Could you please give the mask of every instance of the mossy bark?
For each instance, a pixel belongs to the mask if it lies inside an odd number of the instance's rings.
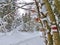
[[[55,16],[53,12],[50,4],[48,0],[43,0],[45,4],[46,8],[48,12],[48,15],[50,17],[50,20],[51,20],[51,26],[53,24],[57,26],[57,24],[56,24],[56,19],[55,19]],[[58,32],[58,29],[57,30],[56,32],[53,32],[52,36],[53,35],[53,44],[50,43],[50,44],[47,45],[59,45],[59,41],[58,38],[59,38],[59,32]],[[55,37],[57,37],[57,39]],[[55,38],[56,40],[54,40]],[[50,39],[50,36],[49,39]],[[58,28],[58,27],[57,27]]]
[[[60,2],[58,0],[54,0],[54,3],[59,14],[60,14]]]
[[[47,45],[53,45],[52,35],[49,33],[47,33],[48,39],[47,37],[48,41]]]
[[[48,0],[43,0],[43,1],[45,4],[45,6],[48,12],[48,16],[50,17],[51,23],[56,22],[54,13],[53,12],[50,4]]]

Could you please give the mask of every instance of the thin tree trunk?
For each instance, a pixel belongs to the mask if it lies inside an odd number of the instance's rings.
[[[37,10],[38,14],[38,18],[40,19],[41,17],[40,13],[39,4],[37,1],[38,0],[35,0]],[[44,37],[45,39],[45,44],[47,45],[46,36],[47,35],[43,35],[46,37]],[[42,26],[42,28],[43,28],[43,25],[41,19],[40,22]],[[46,30],[44,29],[42,29],[42,30]],[[46,33],[45,31],[44,33]],[[43,16],[44,16],[44,15],[43,14]]]
[[[35,0],[36,7],[38,12],[38,16],[39,20],[41,16],[40,17],[40,12],[39,9],[40,11],[39,6],[39,2],[38,4],[37,0]],[[40,22],[43,28],[43,26],[42,21],[40,19]]]
[[[47,21],[45,21],[47,33],[47,45],[53,45],[52,35],[51,34],[51,30],[50,26],[49,26]]]

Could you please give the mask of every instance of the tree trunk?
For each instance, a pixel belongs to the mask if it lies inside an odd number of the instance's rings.
[[[54,3],[59,14],[60,14],[60,5],[58,0],[54,0]]]
[[[51,45],[59,45],[59,41],[58,38],[59,40],[59,35],[58,28],[56,22],[55,16],[51,8],[51,6],[48,0],[43,0],[45,4],[46,8],[48,12],[48,16],[50,17],[51,23],[52,24],[56,25],[57,29],[57,31],[55,32],[53,32],[52,36],[53,34],[53,44]],[[56,37],[57,37],[57,38],[56,39]]]

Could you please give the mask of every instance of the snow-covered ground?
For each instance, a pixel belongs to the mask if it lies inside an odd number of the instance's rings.
[[[27,33],[29,32],[23,32],[11,31],[13,32],[2,34],[4,35],[0,35],[0,45],[44,45],[44,38],[42,38],[40,37],[41,33],[37,32],[31,33],[32,32]],[[1,34],[1,33],[0,32],[0,34]]]

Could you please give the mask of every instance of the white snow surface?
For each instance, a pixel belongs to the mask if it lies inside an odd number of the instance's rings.
[[[2,33],[4,34],[0,33],[0,45],[44,45],[44,38],[42,38],[40,37],[41,33],[37,32],[32,33],[32,32],[27,33],[29,32],[23,32],[13,31],[9,33],[4,33],[6,34]],[[1,34],[2,34],[2,35],[1,36]]]

